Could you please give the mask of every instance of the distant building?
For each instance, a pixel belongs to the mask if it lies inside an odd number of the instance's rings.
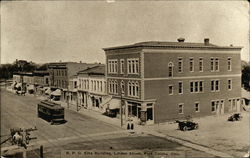
[[[140,118],[141,121],[149,123],[156,123],[176,119],[184,118],[188,116],[196,117],[210,115],[219,115],[225,112],[240,111],[241,85],[241,63],[240,57],[241,47],[225,46],[219,46],[209,43],[209,39],[204,39],[204,43],[191,43],[185,42],[183,38],[179,38],[177,42],[160,42],[154,41],[137,43],[135,44],[109,48],[105,48],[107,68],[106,68],[108,92],[114,98],[122,98],[124,101],[124,114],[126,119],[130,115]]]
[[[77,105],[78,104],[77,100],[78,102],[77,97],[78,97],[77,92],[77,86],[78,88],[77,79],[77,75],[73,75],[75,76],[71,76],[69,79],[69,86],[68,90],[69,94],[69,104]]]
[[[34,79],[34,83],[36,86],[45,87],[49,86],[49,72],[47,71],[34,71],[33,73]]]
[[[49,63],[48,65],[48,69],[50,77],[50,87],[55,88],[61,89],[63,92],[62,98],[61,99],[66,101],[67,97],[67,92],[69,84],[69,80],[72,76],[76,75],[78,71],[91,67],[98,65],[98,64],[79,63],[73,62],[58,62],[54,63]]]
[[[106,85],[105,70],[105,65],[99,65],[80,71],[77,73],[78,85],[78,92],[79,104],[85,107],[86,108],[98,110],[105,111],[105,107],[103,107],[103,103],[105,102],[107,98],[110,98],[107,95],[106,89],[107,83]]]

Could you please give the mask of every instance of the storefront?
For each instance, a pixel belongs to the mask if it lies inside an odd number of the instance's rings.
[[[125,117],[126,119],[130,117],[136,118],[135,119],[135,120],[146,123],[147,124],[153,124],[154,122],[154,102],[143,102],[143,103],[135,101],[125,101]]]

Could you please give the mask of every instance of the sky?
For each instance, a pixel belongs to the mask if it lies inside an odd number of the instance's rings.
[[[185,38],[187,42],[203,42],[204,38],[210,38],[210,42],[217,45],[228,46],[231,44],[244,47],[241,52],[241,59],[249,62],[249,5],[247,1],[116,1],[112,3],[105,1],[3,1],[1,4],[1,63],[12,63],[17,59],[32,61],[38,63],[65,61],[86,62],[105,62],[105,54],[102,48],[131,44],[146,41],[176,41],[180,37]]]

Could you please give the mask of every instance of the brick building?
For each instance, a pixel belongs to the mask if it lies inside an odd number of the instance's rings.
[[[240,55],[241,47],[225,46],[218,46],[209,43],[209,39],[204,39],[204,43],[191,43],[185,42],[185,39],[181,38],[176,42],[159,42],[151,41],[116,47],[104,48],[106,56],[107,69],[106,69],[108,89],[108,93],[114,97],[118,98],[122,97],[124,101],[124,114],[126,119],[130,114],[148,123],[156,123],[190,116],[195,117],[227,113],[228,112],[240,110],[241,84],[241,64]]]
[[[78,63],[74,62],[58,62],[54,63],[49,63],[48,65],[48,69],[50,77],[50,87],[54,89],[58,89],[56,88],[63,90],[62,100],[66,100],[67,92],[69,84],[69,80],[72,76],[76,75],[78,71],[85,69],[89,67],[92,67],[99,64]]]
[[[104,107],[102,106],[105,101],[109,98],[107,95],[106,81],[105,74],[105,65],[100,64],[100,65],[90,68],[83,70],[78,72],[78,92],[79,104],[85,107],[85,108],[97,110],[105,111]]]

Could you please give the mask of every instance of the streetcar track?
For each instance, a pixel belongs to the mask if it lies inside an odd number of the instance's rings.
[[[93,145],[96,145],[95,140],[96,140],[96,136],[90,136],[93,134],[87,134],[83,133],[83,131],[75,129],[76,128],[72,127],[66,123],[66,124],[62,125],[72,134],[77,136],[72,137],[75,139],[81,138],[82,139],[78,141],[87,141]],[[8,115],[13,117],[14,118],[18,119],[18,118],[22,120],[25,124],[30,125],[31,123],[25,119],[25,116],[18,116],[12,113],[8,112],[9,111],[14,110],[12,109],[11,109],[7,106],[5,106],[6,112]],[[47,137],[50,136],[50,137],[54,137],[54,136],[49,134],[51,133],[46,131],[47,130],[42,130],[42,132],[37,133],[39,137],[41,137],[45,139],[49,144],[60,147],[60,146],[57,145],[51,142],[50,141]],[[32,107],[33,105],[28,104],[24,103],[26,97],[20,96],[19,100],[13,99],[12,101],[15,103],[25,107],[29,106]],[[99,123],[101,123],[112,127],[113,126],[107,123],[103,122],[102,122],[98,120],[94,120],[97,121]],[[56,138],[56,140],[63,140],[68,137],[58,137],[60,138]],[[31,112],[36,113],[36,110],[32,110],[35,109],[35,108],[32,108],[28,109],[33,111]],[[36,102],[38,102],[35,98],[29,97]],[[14,94],[9,93],[14,97],[12,98],[16,98]],[[91,121],[95,119],[89,117],[89,118]],[[43,123],[39,122],[39,121],[35,123],[41,124]],[[118,131],[120,130],[117,130],[118,126],[117,128],[115,125],[116,131]],[[69,110],[66,112],[69,112],[74,113]],[[88,128],[87,126],[83,126],[84,128]],[[25,110],[23,110],[23,112],[28,112]],[[71,119],[75,119],[75,117],[74,117]],[[93,128],[99,127],[95,125],[96,127]],[[5,96],[7,96],[6,93]],[[37,116],[35,115],[34,115],[35,117]],[[18,112],[17,110],[16,112]]]

